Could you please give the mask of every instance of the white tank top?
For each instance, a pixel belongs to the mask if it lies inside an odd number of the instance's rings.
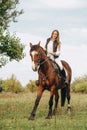
[[[53,42],[54,41],[50,40],[48,45],[47,46],[47,51],[49,52],[53,52]]]

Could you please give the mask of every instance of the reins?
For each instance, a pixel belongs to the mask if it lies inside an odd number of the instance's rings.
[[[48,59],[48,56],[45,60],[40,63],[39,61],[39,65],[41,65],[45,63]]]

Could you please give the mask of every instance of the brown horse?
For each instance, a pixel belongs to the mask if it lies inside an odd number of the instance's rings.
[[[46,89],[50,91],[49,110],[48,114],[46,118],[48,119],[52,118],[52,115],[55,114],[56,114],[57,110],[58,101],[59,97],[58,90],[61,89],[61,106],[64,106],[66,97],[67,97],[68,102],[68,106],[67,110],[70,112],[71,107],[70,106],[70,88],[71,76],[72,74],[71,69],[67,62],[63,61],[61,61],[64,68],[67,74],[66,79],[67,77],[68,84],[63,83],[66,81],[59,75],[59,73],[55,71],[54,66],[53,66],[51,61],[50,60],[47,56],[45,51],[44,50],[40,45],[40,43],[39,43],[36,45],[32,45],[32,43],[30,43],[30,54],[32,61],[32,67],[33,71],[37,71],[38,70],[39,86],[37,92],[37,96],[34,107],[33,108],[33,109],[29,118],[31,120],[33,120],[35,117],[36,112],[39,102],[44,91]],[[54,109],[52,112],[53,101],[53,97],[55,97],[55,102]]]

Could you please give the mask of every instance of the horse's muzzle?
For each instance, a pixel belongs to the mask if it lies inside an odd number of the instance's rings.
[[[37,71],[38,69],[38,64],[32,64],[32,69],[33,71]]]
[[[37,71],[38,70],[37,67],[33,67],[35,68],[32,67],[32,69],[33,71]]]

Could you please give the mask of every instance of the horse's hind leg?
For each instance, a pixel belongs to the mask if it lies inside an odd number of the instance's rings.
[[[53,115],[55,115],[57,111],[58,101],[59,98],[58,89],[55,93],[55,104],[53,112]]]
[[[71,110],[70,99],[70,84],[68,84],[67,89],[67,97],[68,105],[67,110],[70,115]]]

